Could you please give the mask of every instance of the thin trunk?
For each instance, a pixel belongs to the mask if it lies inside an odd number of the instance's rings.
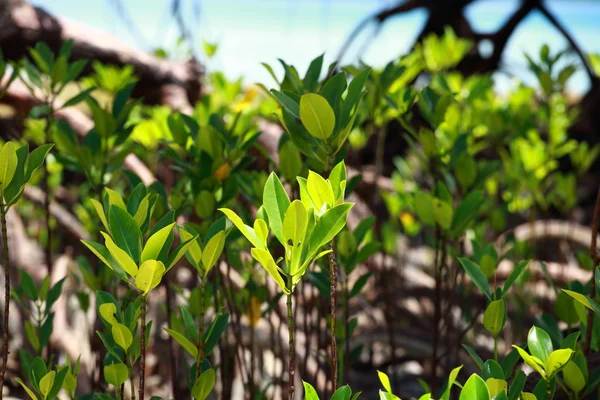
[[[597,249],[597,238],[600,221],[600,188],[599,188],[596,200],[592,223],[592,233],[590,249],[590,254],[594,264],[594,268],[598,267],[599,259]],[[594,317],[594,312],[589,308],[586,329],[586,336],[584,344],[584,352],[586,355],[590,355],[590,347]],[[596,280],[594,276],[592,276],[591,285],[590,296],[593,300],[596,296]]]
[[[334,393],[337,388],[338,380],[338,373],[337,366],[338,362],[336,332],[336,301],[337,279],[337,263],[335,253],[334,241],[332,240],[330,247],[331,253],[329,254],[330,274],[330,319],[331,341],[331,359],[332,393]]]
[[[202,370],[202,366],[204,358],[204,351],[205,347],[203,342],[204,330],[205,308],[205,293],[206,277],[203,277],[200,288],[200,296],[201,300],[200,309],[199,323],[198,340],[198,355],[196,367],[196,381],[200,375]]]
[[[435,279],[434,300],[433,337],[433,344],[431,366],[432,381],[431,386],[431,391],[432,395],[435,395],[437,388],[437,370],[438,362],[437,358],[438,354],[439,334],[439,323],[441,316],[441,263],[440,248],[443,244],[439,228],[436,229],[436,247],[434,263],[434,275]]]
[[[47,238],[46,237],[45,256],[45,260],[47,268],[47,273],[50,278],[52,275],[52,241],[51,218],[50,208],[51,198],[51,191],[49,185],[49,174],[47,161],[42,165],[44,166],[43,170],[44,172],[42,184],[42,189],[45,193],[44,208],[46,228]],[[46,120],[46,125],[44,133],[45,139],[45,143],[51,143],[50,131],[52,122],[53,102],[49,102],[50,111]],[[47,362],[50,363],[52,350],[50,341],[48,341],[46,348]]]
[[[344,294],[344,327],[345,331],[344,348],[344,370],[343,379],[346,384],[348,383],[349,377],[348,378],[350,359],[350,343],[349,320],[349,301],[348,278],[348,274],[345,273],[344,276],[343,288]]]
[[[295,400],[295,355],[294,330],[294,323],[292,302],[293,294],[291,291],[292,289],[292,280],[291,276],[288,280],[288,290],[290,290],[290,294],[287,295],[287,313],[288,325],[289,347],[289,359],[288,382],[288,400]]]
[[[178,385],[177,364],[176,359],[177,350],[175,345],[174,347],[174,341],[171,335],[168,335],[169,357],[170,366],[170,370],[169,374],[170,376],[171,392],[173,396],[174,400],[182,400]],[[165,278],[166,297],[166,301],[167,315],[168,315],[167,322],[169,328],[171,328],[171,321],[170,317],[172,312],[172,304],[169,274]]]
[[[146,342],[145,338],[146,330],[146,296],[142,295],[141,300],[141,345],[140,366],[139,387],[138,391],[140,400],[144,400],[144,392],[145,370],[145,364]]]
[[[0,208],[1,227],[2,231],[3,255],[3,261],[2,261],[5,272],[5,302],[4,313],[3,336],[3,356],[2,367],[0,373],[0,400],[2,400],[3,396],[2,391],[3,393],[4,380],[9,352],[8,346],[9,342],[9,318],[10,296],[10,279],[9,256],[8,239],[7,234],[6,215],[7,209],[3,204]]]

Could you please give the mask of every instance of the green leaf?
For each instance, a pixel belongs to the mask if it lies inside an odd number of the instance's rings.
[[[115,317],[115,315],[117,311],[116,305],[113,303],[102,303],[98,308],[100,316],[109,324],[112,326],[114,324],[118,323],[118,322]]]
[[[34,390],[29,389],[25,383],[21,378],[15,378],[15,382],[16,380],[23,388],[27,393],[31,399],[32,400],[39,400],[33,391]]]
[[[518,370],[515,375],[509,389],[509,400],[518,400],[519,397],[525,385],[527,377],[523,371]]]
[[[150,200],[151,194],[149,194],[143,198],[140,203],[135,213],[133,218],[137,226],[141,228],[144,224],[147,218],[150,205]]]
[[[54,371],[49,371],[39,382],[39,390],[45,399],[46,398],[52,387],[54,383],[56,372]]]
[[[117,363],[104,366],[104,376],[107,383],[112,385],[118,388],[121,385],[127,381],[129,377],[129,371],[126,365],[122,363]]]
[[[194,319],[190,312],[188,310],[185,305],[180,305],[180,309],[183,321],[187,331],[191,338],[194,342],[198,342],[199,339],[198,334],[198,330],[195,324]]]
[[[301,173],[303,165],[300,153],[291,140],[288,140],[279,147],[279,169],[284,178],[289,182],[293,183],[297,176]]]
[[[262,240],[258,237],[255,231],[251,226],[245,225],[240,217],[233,211],[229,209],[225,208],[218,209],[227,216],[227,217],[250,242],[254,247],[264,249],[266,247]]]
[[[435,222],[434,205],[434,198],[428,193],[419,190],[415,194],[414,203],[415,207],[415,211],[420,220],[425,224],[430,226],[434,226]]]
[[[134,277],[137,275],[138,271],[137,265],[127,252],[117,246],[110,236],[103,232],[101,233],[105,239],[105,243],[106,247],[112,256],[117,262],[124,271],[131,276]]]
[[[525,362],[527,364],[531,367],[537,372],[538,372],[543,379],[546,379],[546,374],[542,367],[543,363],[540,359],[534,356],[530,355],[524,350],[518,346],[514,345],[512,347],[516,349],[521,357]]]
[[[309,93],[310,94],[305,94],[300,98],[299,111],[301,120],[305,128],[311,135],[324,141],[325,141],[332,135],[335,125],[335,115],[333,110],[325,98],[317,94]]]
[[[306,231],[308,220],[308,216],[307,211],[303,203],[299,200],[294,200],[288,208],[283,221],[283,237],[285,245],[294,248],[300,245],[304,237]]]
[[[536,357],[544,363],[546,362],[549,356],[553,352],[553,347],[551,339],[549,335],[542,329],[534,325],[530,330],[528,334],[528,340],[527,340],[529,352],[535,357]]]
[[[35,149],[29,154],[25,176],[25,181],[29,182],[34,172],[38,170],[42,165],[46,157],[49,152],[54,146],[54,144],[45,144],[40,146]]]
[[[450,372],[447,385],[445,390],[440,399],[441,400],[449,400],[450,393],[458,375],[458,374],[462,368],[462,364],[461,366],[455,368]]]
[[[204,334],[203,338],[203,342],[205,347],[205,356],[208,356],[213,350],[222,334],[224,333],[228,323],[229,319],[229,313],[223,313],[218,315],[217,315]]]
[[[35,389],[39,391],[39,380],[47,374],[47,368],[45,363],[40,357],[36,357],[33,361],[30,368],[29,375],[30,380],[33,385]]]
[[[475,374],[472,374],[463,387],[458,400],[490,400],[490,395],[487,386],[481,377]]]
[[[276,90],[272,88],[271,92],[277,101],[296,118],[300,118],[299,106],[297,102],[286,94]]]
[[[15,174],[17,168],[18,160],[16,150],[16,145],[10,141],[5,143],[0,150],[0,181],[2,192],[3,193],[12,180]]]
[[[482,379],[486,380],[489,378],[501,379],[505,379],[505,375],[503,369],[499,363],[492,359],[486,361],[482,369],[481,374]]]
[[[333,190],[335,204],[339,204],[343,202],[345,193],[342,187],[344,181],[346,181],[347,172],[346,171],[346,167],[343,160],[332,169],[328,179]]]
[[[267,272],[273,279],[285,294],[290,294],[283,279],[279,272],[279,269],[274,260],[272,256],[268,250],[256,248],[251,248],[251,254],[254,259],[260,263]]]
[[[576,292],[564,289],[561,290],[580,303],[592,310],[598,315],[600,315],[600,304],[599,304],[587,296],[581,294]]]
[[[489,392],[490,397],[494,400],[507,400],[506,392],[507,390],[507,384],[506,380],[502,379],[492,378],[488,378],[485,382]]]
[[[350,400],[351,395],[352,393],[350,387],[349,388],[348,384],[337,389],[333,394],[331,398],[331,400]]]
[[[116,322],[112,324],[111,332],[116,344],[122,348],[126,353],[133,341],[133,337],[131,332],[128,327],[122,324]]]
[[[120,268],[116,263],[112,256],[107,248],[98,243],[82,240],[82,243],[87,247],[107,266],[117,273],[121,278],[126,280],[128,278],[122,270],[118,271],[116,268]]]
[[[482,369],[484,365],[483,361],[481,358],[470,345],[462,344],[462,347],[468,352],[471,357],[475,362],[480,369]]]
[[[265,184],[263,194],[263,206],[268,216],[269,221],[269,225],[274,234],[281,244],[285,244],[283,237],[283,220],[286,212],[290,204],[290,201],[286,191],[281,182],[275,173],[271,173],[268,178]]]
[[[194,240],[189,247],[187,253],[188,261],[191,257],[190,261],[196,269],[201,267],[202,253],[202,249],[199,240]],[[179,229],[181,240],[186,242],[194,238],[197,234],[192,228],[186,225],[183,229]]]
[[[485,311],[483,321],[485,329],[489,332],[494,336],[499,335],[503,328],[506,320],[506,308],[505,299],[501,297],[501,299],[493,301],[489,304]]]
[[[63,104],[61,108],[65,108],[73,106],[85,100],[90,97],[91,92],[92,92],[97,88],[93,87],[91,87],[82,91],[68,100]]]
[[[110,231],[117,245],[128,253],[135,263],[140,262],[141,244],[141,232],[133,217],[123,208],[111,206],[109,210],[109,221]]]
[[[585,357],[582,352],[577,352],[573,357],[571,361],[564,367],[563,371],[563,375],[565,382],[570,389],[576,393],[581,392],[585,387],[587,383],[588,379],[588,375],[587,362]]]
[[[191,246],[198,240],[198,236],[193,237],[193,238],[186,241],[182,243],[172,252],[167,261],[168,266],[166,269],[165,273],[169,271],[186,253]]]
[[[149,237],[145,244],[141,254],[141,262],[143,263],[149,260],[157,260],[160,253],[175,225],[175,223],[171,223]]]
[[[382,385],[387,392],[392,393],[391,384],[388,376],[384,373],[378,370],[377,372],[378,374],[379,379]]]
[[[35,393],[29,388],[28,388],[22,380],[22,379],[17,377],[15,379],[23,388],[32,400],[38,400],[38,399]]]
[[[565,367],[570,360],[574,352],[572,349],[559,349],[552,352],[548,357],[545,363],[545,370],[548,375],[549,379],[551,379],[558,372]]]
[[[262,219],[261,218],[257,218],[254,223],[253,227],[255,232],[258,237],[262,242],[265,247],[266,247],[269,234],[269,229],[267,223]]]
[[[311,252],[316,252],[319,248],[328,243],[339,233],[346,224],[346,217],[353,205],[352,203],[344,203],[327,210],[319,219],[309,241],[309,248]]]
[[[37,331],[35,327],[30,321],[26,320],[24,325],[25,331],[25,335],[27,339],[36,352],[40,352],[40,342]]]
[[[436,198],[433,201],[433,211],[435,222],[441,227],[446,230],[450,228],[452,221],[453,214],[453,210],[451,206],[446,202]]]
[[[467,195],[458,205],[454,213],[452,224],[452,231],[454,235],[458,236],[462,235],[472,221],[480,210],[480,207],[484,200],[483,190],[474,190]]]
[[[214,386],[215,382],[215,369],[209,368],[200,375],[194,384],[193,388],[191,393],[195,400],[203,400],[207,399],[211,392]]]
[[[164,328],[165,331],[175,340],[181,345],[183,349],[187,351],[195,360],[198,355],[198,351],[195,345],[188,339],[180,333],[172,329]]]
[[[507,295],[506,294],[512,285],[518,278],[521,274],[527,267],[530,261],[531,260],[524,260],[519,263],[512,271],[505,282],[503,289],[503,295]]]
[[[493,300],[490,292],[489,283],[483,272],[479,266],[471,261],[465,258],[457,258],[462,265],[466,272],[475,284],[490,301]]]
[[[110,206],[115,206],[122,209],[123,210],[127,210],[127,208],[124,202],[122,197],[118,193],[113,190],[109,188],[105,188],[105,190],[108,196]]]
[[[223,250],[225,242],[225,231],[220,231],[210,239],[206,245],[202,254],[202,263],[204,267],[205,277],[214,266],[217,262]]]
[[[354,284],[349,294],[350,298],[354,297],[359,294],[362,289],[366,284],[368,280],[373,274],[372,272],[367,272],[359,277]]]
[[[313,386],[308,383],[304,381],[303,380],[304,392],[304,399],[307,400],[320,400],[318,395],[316,391]]]
[[[315,207],[315,214],[320,215],[327,209],[333,207],[335,202],[333,189],[330,183],[318,174],[310,170],[307,181],[307,187],[308,193]]]
[[[37,300],[38,296],[37,289],[32,277],[26,271],[22,270],[20,272],[20,284],[21,288],[26,296],[31,300]]]
[[[165,267],[163,263],[159,261],[153,260],[148,260],[142,264],[135,278],[135,285],[141,292],[142,290],[142,295],[145,295],[159,284],[165,271]]]
[[[106,230],[109,231],[109,226],[108,221],[104,212],[104,208],[100,202],[94,199],[90,199],[90,201],[95,209],[97,214]]]

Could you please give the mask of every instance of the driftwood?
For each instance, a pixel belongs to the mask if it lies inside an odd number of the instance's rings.
[[[20,113],[26,115],[38,102],[31,94],[26,86],[18,81],[14,81],[8,88],[6,95],[1,101],[10,105],[16,109]],[[68,123],[79,136],[85,136],[92,128],[94,124],[90,117],[73,107],[61,109],[62,103],[58,100],[54,103],[58,110],[55,114],[56,118],[64,120]],[[155,176],[135,154],[131,153],[125,159],[124,163],[125,167],[135,173],[141,179],[144,184],[149,185],[156,181]]]
[[[97,60],[105,64],[119,66],[132,65],[139,80],[134,92],[134,96],[144,97],[145,101],[152,104],[165,104],[169,102],[194,104],[201,97],[201,87],[200,80],[203,73],[201,65],[193,58],[185,62],[160,59],[147,53],[129,47],[117,38],[69,20],[51,15],[43,9],[24,2],[6,1],[0,2],[0,48],[8,59],[17,60],[28,54],[27,47],[32,47],[39,41],[46,42],[55,53],[66,40],[73,40],[72,59]],[[84,72],[90,72],[92,68],[89,64]]]

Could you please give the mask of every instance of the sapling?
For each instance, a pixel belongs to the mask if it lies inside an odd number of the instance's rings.
[[[235,212],[226,208],[220,209],[252,244],[251,256],[261,264],[287,297],[287,313],[289,348],[288,391],[289,399],[294,399],[295,355],[293,299],[293,292],[311,264],[321,257],[328,254],[332,250],[321,250],[345,227],[347,215],[353,204],[344,202],[346,180],[345,167],[342,161],[334,170],[328,180],[310,170],[308,179],[298,178],[301,199],[291,201],[281,182],[275,173],[270,174],[264,187],[263,204],[252,227],[245,224]],[[270,231],[283,248],[284,254],[282,267],[273,257],[268,247],[268,242]]]
[[[22,196],[25,186],[29,182],[33,175],[42,165],[47,154],[53,145],[49,144],[38,147],[29,154],[27,144],[19,147],[13,142],[6,142],[0,150],[0,223],[2,227],[2,243],[3,253],[2,262],[5,274],[5,299],[3,333],[3,358],[0,373],[0,399],[2,399],[2,391],[9,352],[8,348],[9,338],[9,314],[11,289],[10,284],[9,250],[6,217],[9,210]]]
[[[33,118],[41,118],[44,122],[43,139],[45,143],[52,141],[52,133],[56,123],[54,116],[57,106],[57,100],[67,85],[78,78],[86,64],[86,61],[77,61],[70,64],[69,59],[73,41],[65,41],[61,47],[56,58],[46,43],[38,42],[34,48],[28,49],[32,62],[27,59],[22,60],[20,79],[30,91],[32,96],[40,103],[30,111]],[[52,234],[50,220],[50,206],[52,195],[49,186],[49,171],[45,166],[41,189],[45,192],[44,207],[46,222],[46,234],[45,259],[47,265],[48,273],[51,274],[52,262],[51,258],[52,244]],[[73,106],[86,98],[91,90],[85,90],[66,101],[62,107]]]
[[[282,62],[287,74],[281,85],[281,91],[273,89],[271,93],[282,106],[280,121],[298,150],[308,157],[317,160],[325,166],[325,170],[329,171],[353,128],[360,102],[365,93],[363,88],[371,69],[367,68],[359,72],[349,84],[344,72],[336,73],[319,86],[318,81],[324,56],[320,56],[311,63],[303,81],[294,73],[288,73],[294,69]],[[333,240],[329,243],[330,297],[331,359],[332,363],[332,388],[334,392],[337,387],[338,379],[336,332],[336,323],[337,263]],[[312,93],[319,87],[319,93]],[[290,92],[289,87],[296,89]]]
[[[151,290],[160,284],[162,278],[185,254],[196,238],[196,235],[184,241],[174,250],[169,251],[174,239],[174,212],[169,212],[156,223],[147,236],[157,194],[149,193],[141,183],[134,190],[135,195],[130,196],[127,206],[119,194],[107,188],[105,200],[106,208],[99,202],[91,200],[102,222],[108,233],[101,232],[105,241],[105,245],[90,241],[82,241],[100,260],[117,274],[121,280],[140,293],[139,301],[140,333],[140,358],[139,399],[144,400],[146,333],[146,314],[147,298]],[[117,309],[115,305],[113,313],[110,308],[104,310],[103,322],[110,324],[113,338],[126,354],[131,344],[132,328],[120,323],[114,315]],[[120,379],[128,365],[120,363],[104,367],[109,369],[109,377],[114,377],[111,383],[118,387],[127,380]],[[131,318],[133,324],[137,324],[137,318]],[[110,352],[112,348],[106,348]]]
[[[190,246],[187,253],[187,257],[198,272],[201,280],[200,293],[201,302],[200,307],[198,338],[202,338],[204,334],[205,300],[206,296],[205,291],[208,274],[218,261],[224,248],[225,240],[225,230],[220,230],[207,240],[206,246],[203,248],[198,236],[191,227],[185,226],[180,232],[182,239],[185,240],[196,238]],[[198,354],[196,366],[196,378],[197,380],[201,372],[204,355],[205,344],[198,341]]]

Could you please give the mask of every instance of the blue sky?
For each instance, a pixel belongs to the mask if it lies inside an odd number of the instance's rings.
[[[200,0],[200,20],[194,20],[193,27],[200,51],[200,40],[206,40],[219,43],[219,50],[215,57],[206,63],[208,68],[222,70],[230,77],[245,76],[245,83],[260,82],[270,86],[273,82],[260,63],[265,62],[275,64],[278,57],[304,70],[312,58],[325,51],[327,61],[332,61],[349,32],[366,16],[396,2],[390,0]],[[111,0],[33,0],[34,4],[42,6],[53,13],[118,36],[133,46],[144,49],[155,47],[172,48],[178,35],[176,25],[169,17],[169,0],[122,0],[144,41],[137,40],[128,32],[111,5]],[[523,52],[536,54],[542,44],[548,43],[554,51],[566,48],[566,41],[537,13],[532,13],[518,28],[505,50],[503,62],[507,70],[519,78],[531,82],[531,77],[527,72]],[[380,66],[408,50],[426,18],[424,12],[416,11],[389,20],[361,56],[366,62]],[[588,0],[548,0],[549,7],[587,52],[600,53],[600,2]],[[519,0],[479,0],[466,11],[475,29],[482,31],[495,31],[519,4]],[[571,89],[580,92],[587,88],[588,83],[584,74],[579,72],[572,81]],[[345,61],[354,62],[359,49],[374,29],[367,29]],[[508,87],[513,77],[500,73],[497,78],[499,89]],[[192,19],[192,0],[182,0],[186,7],[186,18]]]

